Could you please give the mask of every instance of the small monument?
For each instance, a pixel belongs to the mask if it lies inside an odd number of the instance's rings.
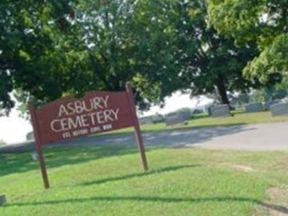
[[[211,117],[226,117],[231,116],[230,110],[228,105],[227,104],[224,104],[220,105],[214,105],[209,108],[209,113]]]
[[[146,116],[148,117],[143,117],[139,119],[140,124],[142,125],[149,124],[153,124],[153,120],[151,116]]]
[[[245,112],[259,112],[265,110],[265,108],[263,104],[261,103],[250,103],[249,105],[248,103],[245,107]]]
[[[185,120],[186,122],[189,118],[188,115],[184,115],[186,114],[179,112],[175,112],[177,113],[171,113],[166,115],[165,118],[166,125],[169,126],[179,124],[185,123]]]
[[[275,104],[270,107],[272,115],[273,116],[275,116],[288,115],[288,103],[277,103],[279,104]]]

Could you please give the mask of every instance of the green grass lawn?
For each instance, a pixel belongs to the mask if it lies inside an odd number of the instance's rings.
[[[222,117],[216,118],[210,117],[206,114],[197,115],[193,117],[184,124],[177,125],[173,126],[168,126],[164,123],[150,124],[142,125],[141,128],[143,132],[150,132],[168,130],[183,129],[198,127],[209,127],[220,126],[239,125],[250,124],[267,123],[280,122],[284,122],[288,121],[288,116],[282,116],[272,117],[271,112],[267,111],[251,113],[245,113],[242,111],[234,111],[233,116],[229,117]],[[125,133],[130,132],[133,130],[130,128],[126,129],[115,131],[109,133]]]
[[[160,130],[180,128],[199,127],[223,126],[242,124],[255,124],[262,123],[281,122],[288,121],[288,116],[281,116],[273,117],[271,116],[271,112],[265,111],[263,112],[248,113],[238,112],[234,113],[234,115],[230,117],[214,118],[210,117],[206,115],[199,115],[191,119],[184,125],[179,125],[171,127],[166,127],[165,123],[161,123],[148,125],[143,125],[142,128],[143,131],[155,131]]]
[[[128,146],[124,144],[113,144],[109,145],[95,145],[90,147],[50,148],[45,150],[51,186],[50,190],[44,190],[37,162],[32,161],[28,153],[0,155],[0,193],[5,194],[9,202],[0,208],[0,216],[31,215],[96,215],[145,216],[149,215],[202,216],[218,216],[265,215],[269,209],[275,209],[283,212],[287,211],[288,197],[288,152],[274,152],[266,153],[227,151],[215,151],[196,148],[164,148],[150,147],[147,151],[150,169],[147,173],[143,173],[136,146]],[[280,199],[275,201],[267,192],[269,188],[277,188],[287,194]]]

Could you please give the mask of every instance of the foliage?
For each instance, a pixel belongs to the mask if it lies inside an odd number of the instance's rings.
[[[128,80],[134,84],[136,97],[139,107],[143,109],[153,102],[159,103],[167,96],[176,90],[192,89],[192,95],[206,94],[213,92],[217,89],[223,103],[229,103],[226,91],[246,91],[251,87],[259,87],[260,83],[256,80],[252,82],[243,78],[242,73],[243,67],[258,54],[255,40],[242,40],[241,45],[236,46],[232,38],[226,38],[216,32],[214,26],[219,30],[216,20],[211,27],[207,20],[207,5],[205,1],[168,0],[160,1],[138,0],[101,1],[83,0],[72,1],[68,0],[41,2],[35,0],[13,1],[4,0],[0,4],[0,106],[2,114],[7,114],[14,104],[11,98],[11,92],[15,93],[18,100],[22,103],[21,110],[25,110],[25,105],[30,99],[37,105],[47,102],[68,94],[82,95],[85,91],[94,90],[117,90],[124,89],[125,84]],[[286,50],[286,34],[278,36],[273,49],[269,49],[261,62],[271,61],[271,57],[282,48],[284,57]],[[218,8],[215,2],[210,7],[210,14]],[[280,56],[277,61],[284,66],[286,60]],[[251,68],[262,64],[254,63],[260,59],[251,62]],[[267,40],[261,44],[268,44]]]
[[[270,76],[274,74],[278,75],[280,78],[283,77],[287,84],[288,58],[288,15],[287,11],[288,5],[288,0],[281,0],[277,1],[273,0],[251,1],[247,0],[213,0],[209,2],[209,18],[214,27],[221,33],[234,38],[237,44],[245,43],[248,41],[256,41],[261,52],[258,56],[248,63],[244,71],[245,75],[253,79],[257,78],[263,83],[269,81]]]
[[[22,103],[26,104],[28,100],[34,101],[36,105],[47,102],[68,94],[80,95],[89,90],[118,90],[124,88],[126,81],[132,81],[134,74],[133,61],[130,57],[135,46],[130,40],[126,26],[131,16],[134,5],[133,1],[100,1],[98,5],[93,1],[70,1],[66,0],[43,2],[27,0],[23,1],[0,1],[0,20],[1,24],[0,39],[0,109],[7,114],[14,105],[11,95],[12,91],[16,92],[16,96]],[[143,96],[141,99],[138,92],[137,101],[143,104]],[[21,110],[25,110],[22,104]]]
[[[279,100],[285,98],[287,95],[287,89],[279,89],[275,87],[267,88],[268,87],[252,91],[252,93],[250,97],[250,101],[253,102],[262,102],[260,103],[267,102],[271,102],[274,100]]]
[[[12,100],[10,94],[14,89],[18,89],[23,92],[27,92],[44,101],[50,100],[59,97],[65,85],[65,77],[61,75],[71,68],[65,67],[65,58],[69,54],[64,52],[59,42],[63,35],[65,20],[73,15],[68,13],[70,8],[68,0],[60,2],[54,1],[45,2],[25,0],[23,1],[7,1],[5,0],[0,2],[0,87],[0,96],[0,110],[7,113],[15,105]]]
[[[144,0],[139,2],[135,10],[135,14],[133,30],[137,28],[137,31],[131,31],[138,34],[140,47],[145,47],[138,57],[142,61],[145,74],[142,69],[142,77],[147,75],[148,79],[154,78],[160,81],[161,95],[168,95],[172,92],[179,89],[192,89],[192,96],[214,92],[216,87],[223,103],[229,103],[227,95],[227,91],[246,91],[250,86],[258,87],[260,83],[256,82],[252,83],[242,77],[242,69],[246,65],[247,61],[252,59],[257,53],[257,49],[254,43],[246,43],[240,47],[236,47],[232,39],[227,39],[218,34],[213,27],[209,25],[206,18],[207,14],[207,9],[205,1],[181,1],[152,1]]]

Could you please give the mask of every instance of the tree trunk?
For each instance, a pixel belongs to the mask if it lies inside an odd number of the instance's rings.
[[[216,82],[216,86],[220,96],[221,102],[222,104],[226,104],[230,107],[228,108],[231,109],[230,103],[228,97],[225,85],[224,80],[222,76],[222,75],[219,74]]]

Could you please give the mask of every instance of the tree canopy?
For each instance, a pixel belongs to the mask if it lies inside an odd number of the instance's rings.
[[[263,0],[259,1],[241,0],[211,0],[209,3],[209,17],[212,24],[219,32],[235,39],[237,44],[244,43],[248,41],[256,41],[261,52],[258,56],[248,63],[244,71],[246,76],[259,79],[260,81],[264,83],[268,81],[271,74],[277,74],[282,76],[287,83],[288,78],[287,74],[288,68],[288,0]]]
[[[223,103],[229,103],[226,91],[245,91],[250,87],[258,87],[259,83],[256,79],[252,82],[242,77],[242,70],[248,61],[253,59],[258,54],[256,43],[252,36],[242,36],[239,45],[235,46],[233,38],[224,37],[215,30],[214,26],[210,25],[207,19],[207,1],[165,0],[161,1],[139,0],[105,0],[101,1],[83,0],[64,0],[42,1],[30,0],[16,1],[2,0],[0,6],[0,114],[7,114],[14,104],[10,94],[16,91],[16,97],[22,104],[26,104],[30,99],[39,104],[50,101],[67,94],[80,94],[90,90],[118,90],[123,89],[126,81],[134,83],[138,105],[143,109],[152,102],[160,102],[166,96],[179,89],[191,89],[193,95],[210,93],[217,89]],[[218,31],[222,30],[215,12],[222,1],[216,1],[211,4],[209,9],[211,18]],[[278,50],[282,48],[284,53],[286,35],[279,33],[274,49]],[[256,67],[255,58],[248,68]],[[274,50],[269,48],[268,52],[273,56]],[[261,45],[270,43],[262,41]]]
[[[129,57],[134,45],[129,40],[126,24],[129,19],[134,7],[134,1],[99,1],[97,5],[94,1],[37,1],[33,0],[7,1],[0,2],[0,91],[0,110],[7,114],[14,105],[11,95],[12,90],[17,91],[18,98],[23,104],[32,99],[37,103],[47,102],[67,94],[80,94],[89,90],[117,90],[124,88],[125,82],[133,78],[133,63]]]
[[[161,88],[162,94],[166,95],[177,89],[192,89],[192,95],[206,94],[213,92],[216,88],[220,94],[222,103],[229,103],[227,95],[227,91],[248,91],[250,86],[259,87],[259,82],[251,82],[243,78],[242,71],[248,60],[251,60],[257,53],[257,48],[255,43],[251,42],[243,43],[242,46],[235,46],[233,38],[228,39],[217,33],[215,29],[207,22],[207,7],[206,2],[201,0],[189,1],[182,0],[174,1],[167,0],[161,1],[149,1],[143,0],[138,3],[133,24],[139,27],[140,35],[137,29],[140,44],[147,50],[140,53],[145,70],[151,69],[149,76],[158,76],[159,81],[162,83]]]
[[[10,95],[13,90],[18,89],[22,92],[27,92],[32,95],[41,100],[50,100],[59,96],[60,89],[63,88],[65,81],[64,76],[59,75],[67,72],[65,61],[65,56],[69,54],[60,51],[64,45],[57,44],[62,36],[63,21],[65,16],[69,16],[69,6],[67,2],[58,3],[54,1],[44,3],[40,1],[13,1],[5,0],[0,2],[0,91],[0,111],[8,112],[15,105]]]

